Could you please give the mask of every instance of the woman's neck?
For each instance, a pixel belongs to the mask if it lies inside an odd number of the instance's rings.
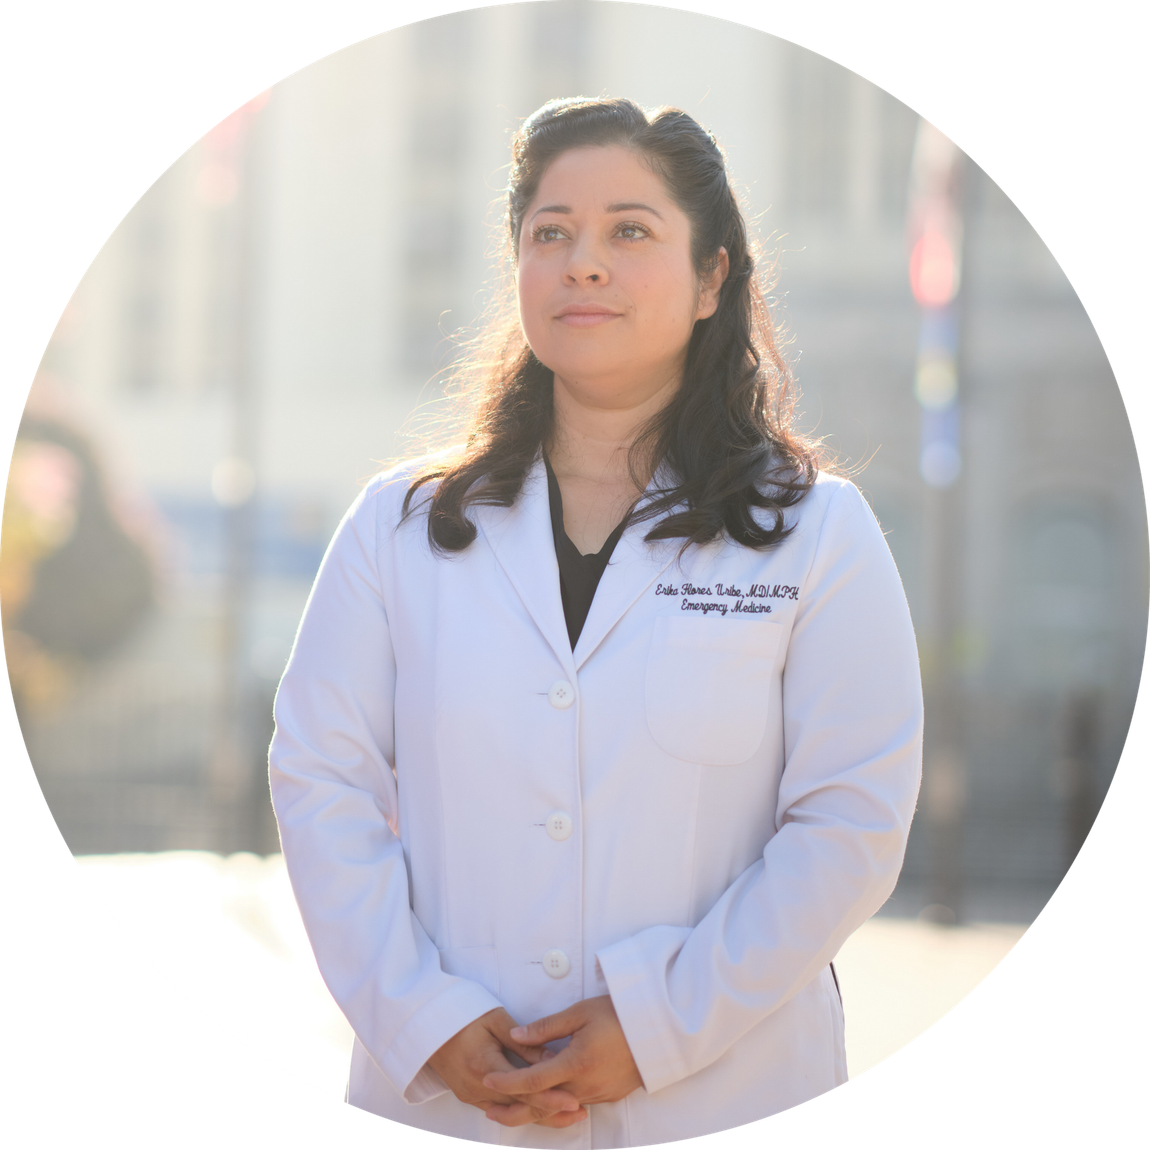
[[[677,379],[649,386],[631,395],[614,394],[601,398],[590,389],[569,384],[556,375],[553,396],[554,425],[548,444],[548,456],[557,477],[577,476],[586,480],[620,482],[624,479],[630,482],[630,450],[641,428],[670,401],[680,385]],[[644,484],[650,476],[643,475]]]
[[[650,467],[634,479],[631,474],[630,450],[640,430],[673,396],[679,384],[675,379],[660,387],[645,389],[643,394],[622,398],[617,394],[607,403],[556,378],[554,389],[554,427],[546,449],[563,498],[564,525],[573,543],[583,554],[595,553],[637,500],[649,478]]]

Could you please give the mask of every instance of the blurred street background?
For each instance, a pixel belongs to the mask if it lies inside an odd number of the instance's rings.
[[[1121,753],[1137,690],[1147,626],[1147,531],[1141,477],[1121,397],[1088,317],[1046,247],[992,180],[908,108],[844,68],[781,40],[701,15],[635,5],[562,0],[460,13],[385,34],[328,57],[259,95],[198,142],[142,196],[93,263],[60,321],[32,388],[9,474],[0,549],[0,599],[9,672],[31,761],[66,843],[96,881],[127,892],[180,864],[215,890],[241,872],[266,876],[272,902],[286,897],[265,773],[272,697],[323,549],[344,510],[379,464],[417,451],[457,345],[451,333],[473,328],[497,281],[499,202],[511,131],[546,98],[605,93],[684,108],[717,134],[777,277],[773,298],[799,384],[803,427],[822,437],[874,506],[902,574],[920,643],[928,715],[924,790],[899,887],[885,909],[843,952],[844,993],[873,1024],[852,1052],[852,1069],[904,1040],[968,991],[1040,911],[1087,835]],[[901,1022],[880,1005],[887,994],[936,996]]]

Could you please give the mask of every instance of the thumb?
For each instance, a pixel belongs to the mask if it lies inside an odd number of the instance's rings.
[[[525,1026],[516,1026],[510,1030],[510,1036],[516,1041],[529,1046],[538,1045],[572,1035],[583,1024],[581,1002],[573,1006],[555,1014],[539,1019]]]

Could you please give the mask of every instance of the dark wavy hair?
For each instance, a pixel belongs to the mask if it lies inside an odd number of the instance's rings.
[[[672,400],[639,431],[628,460],[638,488],[653,471],[673,482],[646,492],[632,520],[654,520],[646,540],[682,538],[684,547],[708,542],[723,534],[750,548],[767,548],[790,533],[782,512],[799,501],[813,484],[818,468],[814,444],[795,433],[793,377],[776,344],[774,324],[757,277],[754,255],[740,207],[729,184],[723,155],[713,136],[682,110],[663,108],[648,112],[626,99],[577,97],[548,102],[524,122],[515,136],[506,199],[506,268],[514,268],[524,216],[550,163],[572,148],[621,145],[635,151],[663,181],[671,197],[690,220],[693,267],[703,277],[715,269],[721,246],[728,252],[729,268],[714,315],[696,322],[688,347],[682,383]],[[458,454],[433,457],[411,482],[402,507],[405,519],[413,510],[415,494],[426,484],[439,481],[427,500],[429,541],[439,553],[463,551],[476,537],[477,529],[466,513],[472,505],[511,506],[553,429],[553,373],[535,357],[516,318],[513,280],[488,328],[456,370],[456,384],[471,408],[467,439]]]

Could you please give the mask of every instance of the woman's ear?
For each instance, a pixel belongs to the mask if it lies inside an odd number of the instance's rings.
[[[701,282],[696,320],[708,318],[717,311],[720,291],[729,271],[729,257],[726,248],[720,246],[714,268]]]

